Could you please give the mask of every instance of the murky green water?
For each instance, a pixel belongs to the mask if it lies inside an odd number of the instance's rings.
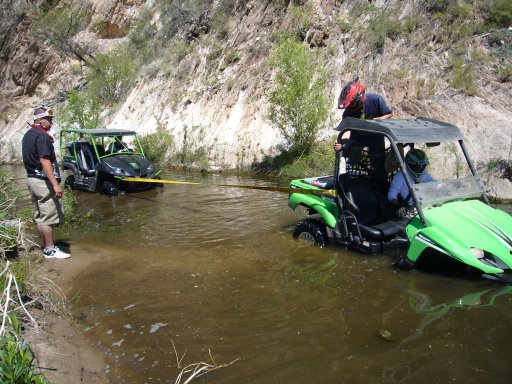
[[[234,383],[508,383],[512,374],[509,352],[512,341],[512,288],[499,286],[483,281],[468,281],[415,272],[393,270],[391,255],[372,257],[349,252],[337,247],[318,249],[303,247],[292,239],[291,233],[299,218],[287,206],[287,195],[278,193],[217,187],[210,184],[276,185],[271,180],[248,178],[170,174],[163,177],[203,182],[204,186],[167,186],[163,189],[113,198],[78,192],[79,204],[91,213],[86,225],[79,230],[59,234],[69,239],[73,256],[68,262],[89,257],[93,262],[75,277],[68,295],[73,300],[73,310],[85,319],[77,326],[106,358],[109,383],[174,383],[181,369],[189,364],[201,362],[224,364],[236,360],[232,365],[209,373],[196,382]]]

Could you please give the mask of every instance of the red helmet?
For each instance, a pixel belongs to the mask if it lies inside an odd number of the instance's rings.
[[[348,109],[347,108],[356,106],[360,102],[362,98],[365,93],[365,89],[363,85],[357,82],[352,81],[345,85],[340,95],[338,102],[338,108]]]

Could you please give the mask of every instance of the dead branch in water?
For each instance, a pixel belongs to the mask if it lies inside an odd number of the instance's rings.
[[[223,364],[217,364],[211,354],[211,352],[209,349],[209,354],[211,363],[201,362],[189,364],[182,369],[176,379],[175,384],[187,384],[191,382],[195,379],[208,373],[221,368],[228,367],[240,359],[238,358],[234,360],[229,363]],[[180,367],[182,361],[187,351],[179,358],[175,345],[173,339],[172,342],[176,358],[178,370]]]

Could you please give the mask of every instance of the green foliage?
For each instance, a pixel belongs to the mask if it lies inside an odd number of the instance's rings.
[[[212,16],[211,25],[213,31],[215,31],[216,37],[222,40],[226,38],[229,32],[229,16],[235,8],[236,4],[236,0],[221,0],[219,4],[215,9]]]
[[[293,23],[296,27],[307,31],[307,30],[311,28],[312,24],[313,16],[313,4],[310,2],[306,2],[308,3],[302,6],[298,5],[291,5],[289,9],[292,17]]]
[[[207,61],[209,62],[213,62],[219,58],[222,54],[223,50],[223,47],[219,44],[214,44],[209,51],[206,57]]]
[[[349,20],[346,19],[339,16],[336,16],[334,20],[334,21],[338,26],[340,29],[342,33],[346,33],[350,31],[352,26],[352,25]]]
[[[15,203],[16,199],[19,195],[19,191],[14,186],[12,176],[9,175],[0,168],[0,255],[4,258],[16,252],[18,241],[19,227],[8,221],[16,218],[16,208]]]
[[[123,45],[108,53],[96,55],[94,61],[95,65],[87,77],[89,84],[89,92],[96,95],[101,102],[108,104],[121,101],[129,91],[133,82],[138,69],[138,63],[134,61],[133,54],[127,45]]]
[[[296,159],[290,164],[286,165],[282,170],[282,175],[290,178],[309,177],[332,174],[334,167],[334,155],[333,144],[335,141],[335,137],[330,140],[318,143],[315,143],[310,152]]]
[[[103,105],[95,92],[85,91],[80,92],[72,89],[68,94],[66,104],[59,109],[58,118],[59,126],[63,129],[77,128],[82,129],[91,129],[99,127],[101,114],[103,109]]]
[[[466,95],[473,96],[477,94],[477,89],[474,72],[471,64],[466,62],[463,57],[455,57],[450,60],[452,70],[451,74],[450,85],[455,89],[462,90]]]
[[[240,60],[240,56],[238,52],[236,50],[232,49],[230,49],[225,55],[224,59],[224,63],[227,65],[233,64],[234,63]]]
[[[152,21],[152,13],[150,8],[144,7],[144,8],[130,30],[128,37],[131,50],[136,53],[141,62],[146,63],[154,59],[157,55],[159,48],[157,37],[157,26]]]
[[[16,188],[13,182],[13,177],[6,172],[0,167],[0,219],[10,219],[16,216],[16,208],[14,204],[16,199],[16,198],[20,196],[20,192]]]
[[[146,135],[140,138],[140,141],[145,153],[146,157],[147,157],[157,164],[162,165],[165,161],[173,148],[174,144],[174,140],[173,136],[169,133],[165,131],[157,131],[157,132]]]
[[[301,148],[293,148],[282,151],[277,157],[267,157],[260,163],[253,164],[252,169],[256,172],[269,172],[282,175],[290,178],[311,177],[321,175],[328,175],[332,173],[334,168],[334,156],[333,145],[335,138],[329,140],[315,143],[308,154],[303,154]]]
[[[200,126],[195,126],[191,128],[187,126],[184,126],[183,139],[182,137],[181,147],[172,157],[172,162],[177,163],[184,168],[198,167],[202,170],[208,170],[208,165],[207,159],[208,149],[204,144],[205,134],[205,128]]]
[[[271,123],[276,126],[292,148],[300,148],[301,152],[308,153],[317,139],[319,128],[327,120],[329,108],[327,99],[324,92],[327,80],[327,71],[322,65],[317,54],[295,38],[285,36],[271,54],[270,67],[275,70],[276,74],[275,80],[269,95],[269,109],[268,118]]]
[[[498,70],[498,80],[503,83],[507,82],[508,83],[512,82],[512,65],[507,65],[503,67],[500,67]]]
[[[160,18],[162,25],[159,34],[159,38],[164,41],[167,41],[176,35],[179,30],[185,26],[189,26],[198,21],[206,14],[206,12],[211,5],[210,3],[197,0],[185,0],[177,1],[159,0],[157,3],[157,8],[160,14]]]
[[[31,30],[35,37],[36,41],[45,40],[58,51],[66,55],[72,56],[87,65],[91,64],[92,55],[86,48],[74,39],[75,35],[86,28],[90,22],[91,16],[91,8],[89,2],[85,1],[83,2],[74,2],[65,6],[56,6],[38,15]]]
[[[367,28],[363,32],[360,38],[364,39],[369,46],[378,49],[382,49],[386,38],[394,39],[401,33],[403,32],[404,28],[401,21],[389,10],[370,5],[368,8],[370,18],[366,24]]]
[[[427,0],[425,5],[427,12],[434,13],[442,13],[446,12],[451,4],[453,4],[453,0]]]
[[[73,191],[67,188],[62,198],[62,205],[64,213],[64,220],[63,225],[70,225],[79,220],[79,216],[77,214],[76,210],[78,203],[77,195]]]
[[[31,350],[27,343],[21,339],[21,324],[15,315],[10,315],[9,319],[13,329],[6,335],[0,337],[0,382],[4,383],[23,384],[46,384],[48,383],[44,377],[36,371],[33,365],[34,358]]]
[[[487,23],[499,27],[509,27],[512,23],[512,2],[509,0],[488,0],[484,6],[484,9],[486,12],[485,18]]]

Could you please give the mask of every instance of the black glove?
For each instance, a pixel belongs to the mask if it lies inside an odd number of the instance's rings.
[[[396,216],[399,218],[403,218],[407,216],[408,216],[409,213],[407,208],[405,207],[400,207],[396,212]]]

